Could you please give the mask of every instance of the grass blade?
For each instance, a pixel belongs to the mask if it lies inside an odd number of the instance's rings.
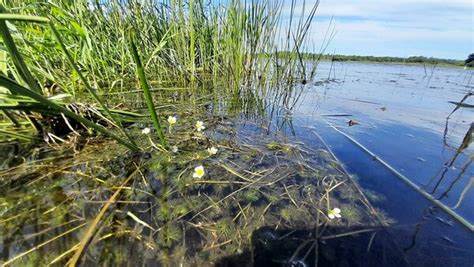
[[[13,63],[19,74],[24,81],[29,86],[31,90],[33,90],[37,92],[41,92],[41,89],[37,83],[36,80],[28,69],[22,57],[15,44],[8,28],[5,19],[0,19],[0,35],[1,35],[7,50],[12,59]],[[4,15],[4,17],[15,17],[17,15],[8,14],[0,14],[0,15]],[[5,12],[5,8],[2,6],[0,6],[0,12],[3,13]],[[5,15],[10,15],[6,16]]]
[[[115,118],[115,117],[101,100],[89,84],[85,78],[70,54],[61,38],[59,33],[51,21],[49,24],[52,31],[53,35],[56,39],[69,62],[83,83],[86,89],[99,104],[105,113],[111,118],[114,123],[118,125],[118,127],[123,134],[127,137],[132,144],[136,147],[134,140],[130,137],[124,129],[120,121]]]
[[[128,142],[122,138],[114,134],[110,131],[103,127],[88,120],[64,107],[59,105],[56,103],[33,91],[26,88],[12,80],[0,74],[0,85],[8,89],[13,93],[30,97],[46,107],[57,111],[62,113],[66,116],[75,120],[83,124],[116,140],[116,141],[134,151],[139,151],[138,147],[133,144]]]
[[[37,16],[24,15],[18,14],[0,14],[0,20],[20,21],[24,21],[40,23],[48,23],[50,19],[46,18]],[[2,7],[2,13],[4,9]]]
[[[145,76],[144,69],[141,62],[136,46],[133,39],[132,34],[130,37],[130,43],[133,57],[135,62],[137,66],[136,68],[138,77],[139,77],[141,87],[142,87],[146,101],[149,113],[157,131],[162,147],[166,147],[166,142],[155,108],[152,97],[150,91],[148,83]]]

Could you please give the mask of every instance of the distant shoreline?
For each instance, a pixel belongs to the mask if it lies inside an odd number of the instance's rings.
[[[299,54],[292,52],[280,52],[278,57],[299,57],[305,60],[319,60],[323,61],[346,62],[362,62],[366,63],[389,64],[401,64],[427,66],[453,67],[456,68],[464,68],[465,64],[465,60],[447,59],[437,58],[431,57],[417,56],[413,56],[405,58],[401,57],[381,56],[361,56],[355,55],[321,54],[305,53]]]
[[[435,66],[436,67],[454,68],[459,69],[463,69],[465,65],[460,65],[441,63],[435,64],[437,63],[430,63],[408,62],[397,62],[381,61],[359,60],[346,60],[344,61],[335,61],[333,62],[342,63],[367,63],[385,65],[402,65],[417,66],[421,66],[425,65],[427,67],[431,68]],[[332,60],[330,59],[320,59],[321,62],[332,62]],[[470,69],[474,70],[474,68],[470,67],[466,69]]]

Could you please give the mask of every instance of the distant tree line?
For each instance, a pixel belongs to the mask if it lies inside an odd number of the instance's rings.
[[[470,67],[474,67],[474,53],[471,53],[465,61],[465,66]]]
[[[446,59],[430,57],[418,56],[412,56],[405,58],[401,57],[381,56],[367,56],[349,55],[327,54],[301,53],[299,56],[306,60],[317,60],[340,61],[358,61],[388,63],[404,63],[419,64],[440,65],[463,66],[474,67],[474,53],[469,55],[468,59],[464,60]],[[279,55],[281,57],[298,57],[297,53],[287,52],[280,52]]]

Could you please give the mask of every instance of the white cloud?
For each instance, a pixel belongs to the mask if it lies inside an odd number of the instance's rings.
[[[337,33],[332,46],[339,49],[343,47],[346,54],[352,46],[353,55],[360,51],[364,51],[373,46],[373,51],[384,51],[383,47],[374,47],[378,45],[387,46],[386,55],[404,55],[404,51],[393,51],[397,46],[391,44],[397,44],[407,50],[423,53],[422,47],[426,47],[427,56],[438,56],[462,58],[467,54],[474,51],[474,34],[473,30],[474,20],[474,1],[470,0],[447,1],[409,0],[402,0],[396,1],[390,0],[322,0],[319,5],[315,21],[310,34],[313,42],[321,41],[329,23],[329,17],[334,16],[334,22]],[[301,3],[295,8],[296,16],[302,15],[303,7]],[[284,3],[283,14],[287,16],[289,12],[289,3]],[[306,12],[315,1],[310,4],[309,0],[305,7]],[[411,44],[415,49],[409,49]]]

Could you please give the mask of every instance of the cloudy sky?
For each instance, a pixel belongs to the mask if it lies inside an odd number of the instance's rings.
[[[443,1],[437,0],[321,0],[310,33],[312,45],[317,51],[330,22],[332,16],[336,34],[326,52],[341,54],[403,56],[420,55],[444,58],[465,59],[469,53],[474,53],[474,0],[447,0]],[[283,15],[288,16],[291,0],[286,0],[283,9]],[[297,1],[296,13],[301,14],[302,1]],[[310,11],[310,6],[316,0],[308,0],[306,4],[306,13]]]

